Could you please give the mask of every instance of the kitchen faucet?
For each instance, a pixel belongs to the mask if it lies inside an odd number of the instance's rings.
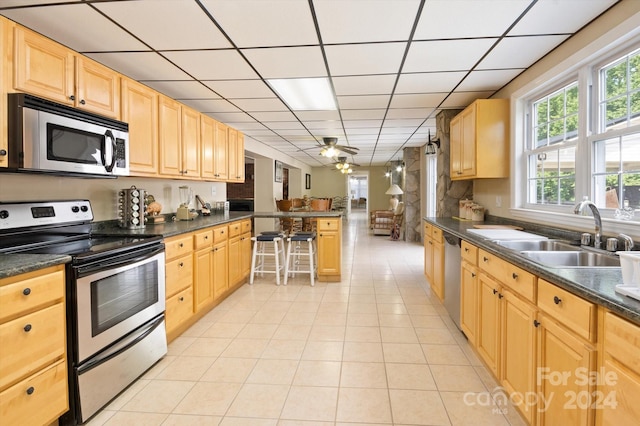
[[[602,222],[600,213],[596,205],[589,200],[587,196],[584,196],[582,201],[575,205],[574,210],[574,214],[578,215],[582,213],[587,206],[591,209],[595,222],[595,226],[594,247],[598,249],[602,248],[601,236],[602,228]]]
[[[617,236],[622,239],[624,243],[624,249],[625,251],[629,251],[633,249],[634,244],[633,240],[630,236],[621,233]]]

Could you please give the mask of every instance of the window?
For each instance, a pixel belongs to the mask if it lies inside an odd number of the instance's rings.
[[[531,122],[528,148],[525,153],[528,159],[528,199],[529,203],[541,205],[549,204],[560,205],[571,204],[575,203],[576,148],[578,137],[578,115],[579,111],[578,84],[574,81],[558,90],[539,98],[531,103],[530,112]]]

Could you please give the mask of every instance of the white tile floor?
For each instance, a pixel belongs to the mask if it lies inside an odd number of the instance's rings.
[[[88,423],[92,425],[263,425],[267,426],[322,425],[524,425],[513,407],[498,406],[492,403],[497,384],[476,357],[439,302],[430,292],[423,274],[423,250],[421,244],[390,240],[383,236],[373,236],[367,228],[366,212],[355,212],[344,224],[342,283],[309,283],[308,278],[295,278],[286,286],[276,286],[272,275],[257,280],[252,287],[246,284],[169,345],[168,355]]]

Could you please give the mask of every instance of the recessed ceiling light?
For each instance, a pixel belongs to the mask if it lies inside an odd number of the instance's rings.
[[[322,77],[320,78],[303,78],[281,79],[268,79],[267,82],[292,110],[337,110],[333,93],[328,78]]]

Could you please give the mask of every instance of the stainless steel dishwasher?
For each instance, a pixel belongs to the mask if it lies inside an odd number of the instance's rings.
[[[461,307],[460,294],[461,264],[461,240],[460,238],[446,232],[443,232],[445,242],[444,246],[444,305],[450,316],[460,330],[460,305]]]

